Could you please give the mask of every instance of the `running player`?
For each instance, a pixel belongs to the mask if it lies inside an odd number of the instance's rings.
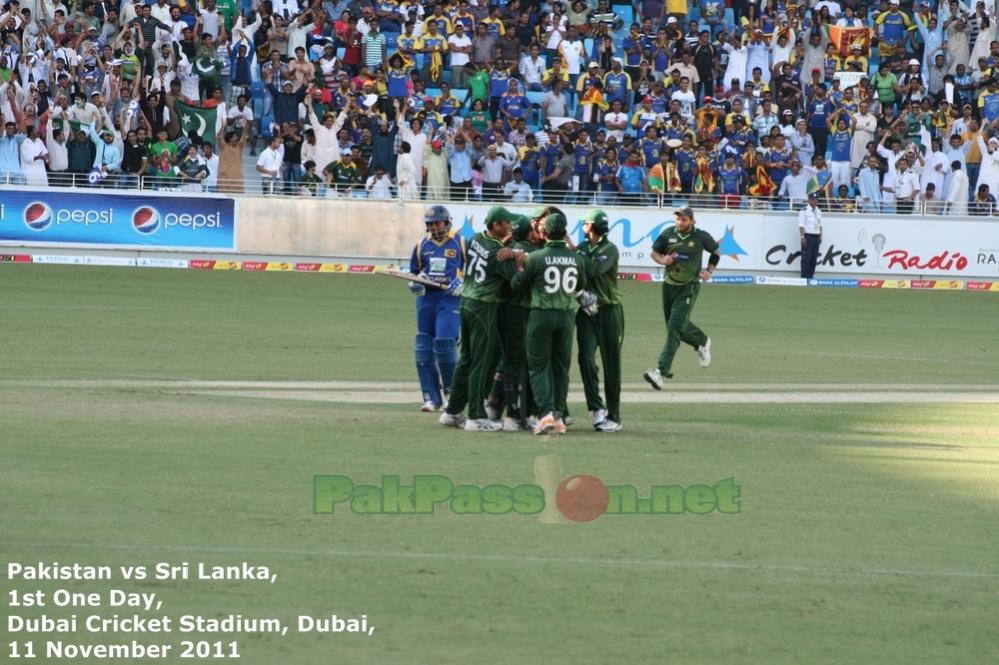
[[[666,228],[653,243],[652,260],[667,268],[663,284],[663,310],[667,328],[667,339],[658,361],[658,367],[645,372],[644,377],[655,390],[662,390],[664,379],[672,378],[671,366],[681,342],[691,345],[696,350],[700,367],[707,368],[711,361],[711,339],[689,320],[700,289],[699,279],[709,282],[712,274],[720,259],[718,243],[710,234],[694,227],[694,212],[688,205],[675,211],[675,225]],[[701,269],[703,252],[709,254],[707,269]]]

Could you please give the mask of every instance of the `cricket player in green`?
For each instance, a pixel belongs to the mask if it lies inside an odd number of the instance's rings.
[[[505,406],[506,414],[502,418],[504,431],[518,431],[527,428],[529,421],[535,421],[532,395],[530,390],[525,351],[526,328],[531,304],[531,292],[520,291],[514,292],[509,283],[517,273],[514,258],[517,253],[531,253],[544,243],[531,218],[518,214],[511,223],[511,243],[498,253],[499,260],[503,262],[501,269],[507,280],[502,291],[502,300],[498,308],[498,321],[502,352],[502,358],[498,367],[486,411],[490,418],[499,419]]]
[[[585,289],[587,277],[586,259],[569,248],[566,243],[567,223],[563,214],[554,213],[545,216],[544,227],[547,240],[544,247],[530,254],[518,253],[516,257],[518,272],[511,283],[514,290],[528,290],[531,294],[531,308],[528,320],[526,349],[531,388],[540,413],[543,414],[534,430],[534,434],[565,433],[565,426],[560,412],[556,411],[558,405],[565,403],[567,397],[573,337],[578,294]]]
[[[596,296],[598,309],[592,316],[581,309],[576,316],[576,327],[578,347],[578,362],[589,412],[595,429],[602,432],[614,432],[621,429],[620,397],[621,387],[621,352],[624,334],[624,318],[618,286],[619,249],[608,239],[609,219],[603,210],[593,209],[583,219],[583,228],[586,238],[577,248],[577,252],[587,258],[588,290]],[[599,370],[596,361],[596,353],[599,348],[604,374],[604,388],[606,403],[601,399]]]
[[[502,422],[487,418],[485,406],[494,370],[498,364],[500,348],[497,321],[497,310],[504,278],[497,255],[510,232],[511,222],[516,216],[504,208],[496,206],[488,211],[485,222],[486,230],[477,234],[467,243],[460,315],[460,357],[454,373],[447,408],[438,420],[441,425],[479,432],[501,431]],[[462,414],[467,405],[468,411],[467,421]]]
[[[709,281],[720,259],[718,243],[709,233],[694,227],[694,212],[688,205],[675,211],[675,225],[665,229],[653,243],[652,259],[657,263],[667,267],[663,285],[663,308],[667,329],[667,339],[658,361],[658,368],[646,370],[643,377],[655,390],[662,390],[664,379],[672,378],[671,366],[681,342],[691,345],[697,352],[700,368],[707,368],[711,361],[711,339],[689,320],[700,289],[700,280]],[[707,269],[701,269],[703,252],[709,254]]]

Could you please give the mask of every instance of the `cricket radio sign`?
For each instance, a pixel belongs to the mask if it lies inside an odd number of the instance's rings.
[[[513,514],[538,517],[544,523],[590,522],[604,515],[705,515],[710,513],[737,514],[741,509],[741,490],[732,477],[709,484],[694,484],[687,486],[672,484],[653,485],[645,490],[630,484],[608,484],[593,474],[577,474],[563,478],[559,458],[555,456],[543,456],[535,459],[535,483],[512,484],[494,483],[485,485],[459,484],[444,474],[414,474],[408,482],[398,475],[383,475],[377,484],[359,484],[347,475],[316,475],[313,479],[313,513],[332,514],[351,512],[358,515],[433,515],[440,509],[459,515],[502,515]]]
[[[236,203],[233,199],[219,197],[121,194],[103,190],[57,191],[19,191],[4,191],[0,201],[0,241],[8,244],[77,245],[102,247],[235,250]]]

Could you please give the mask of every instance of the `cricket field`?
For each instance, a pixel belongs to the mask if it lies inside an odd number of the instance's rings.
[[[88,646],[132,642],[173,646],[163,663],[220,660],[181,657],[182,641],[236,642],[240,663],[513,663],[842,664],[938,663],[978,665],[999,662],[999,297],[991,293],[821,289],[720,285],[704,286],[693,319],[713,338],[713,365],[699,370],[693,350],[681,349],[668,390],[654,393],[640,375],[655,364],[664,336],[658,284],[622,282],[625,313],[623,431],[610,435],[591,431],[575,369],[569,403],[576,420],[566,436],[467,433],[439,427],[433,415],[420,413],[413,357],[414,303],[403,282],[372,275],[331,275],[0,265],[0,488],[0,556],[5,570],[3,660],[33,641],[38,663],[107,661],[90,654],[65,662],[39,652],[48,642]],[[611,488],[611,510],[586,523],[561,520],[548,491],[544,502],[488,508],[487,494],[534,483],[540,457],[562,477],[589,473]],[[433,503],[433,514],[420,514],[384,487],[425,475],[482,490],[481,502]],[[288,632],[183,632],[177,629],[184,615],[210,620],[275,618]],[[83,623],[89,616],[173,619],[170,633],[91,632]],[[25,579],[21,566],[109,566],[111,580]],[[195,579],[198,567],[267,567],[271,579]],[[642,498],[661,486],[679,487],[688,500],[663,513]],[[42,617],[80,620],[74,632],[28,632],[23,626]],[[159,607],[111,606],[112,590],[154,595]],[[319,631],[330,616],[367,622],[372,632]],[[730,494],[700,510],[695,495],[726,482]],[[155,578],[156,564],[186,565],[191,575]],[[100,606],[56,606],[57,598],[86,598],[95,592]],[[367,494],[356,502],[342,495],[344,477]],[[124,579],[120,567],[146,566],[145,580]],[[623,485],[637,489],[637,505],[618,492]]]

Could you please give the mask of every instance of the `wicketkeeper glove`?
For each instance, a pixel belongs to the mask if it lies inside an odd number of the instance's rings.
[[[582,291],[577,294],[576,298],[581,308],[587,315],[592,316],[596,314],[598,310],[597,298],[596,295],[588,291]]]
[[[463,289],[463,280],[457,277],[451,281],[447,288],[448,294],[455,297],[460,297],[462,293]]]

